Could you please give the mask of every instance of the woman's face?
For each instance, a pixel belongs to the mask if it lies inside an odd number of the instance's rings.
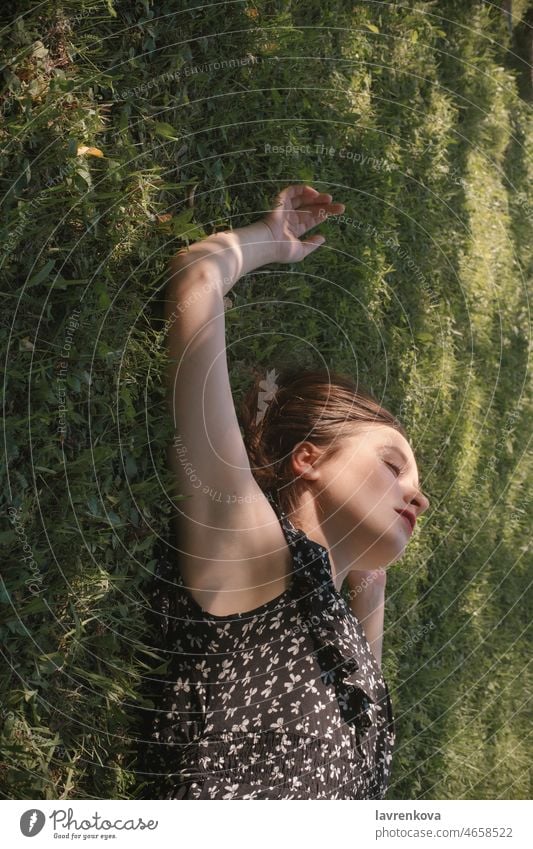
[[[416,461],[408,441],[393,427],[377,424],[357,425],[353,435],[344,437],[339,443],[339,452],[325,459],[319,457],[316,463],[308,456],[312,469],[303,463],[299,473],[311,483],[317,515],[326,539],[362,559],[366,568],[372,569],[389,565],[401,556],[412,535],[412,522],[399,511],[406,511],[414,522],[429,507],[429,500],[420,490]],[[310,443],[302,443],[296,454],[302,462],[306,456],[299,453],[301,448]]]

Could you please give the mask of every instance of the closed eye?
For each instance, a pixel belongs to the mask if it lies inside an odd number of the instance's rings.
[[[385,461],[386,465],[395,470],[396,474],[399,475],[401,470],[400,469],[399,467],[392,463],[387,461]]]

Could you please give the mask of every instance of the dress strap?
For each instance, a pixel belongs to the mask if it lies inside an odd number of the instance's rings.
[[[274,508],[279,517],[283,517],[290,526],[295,529],[294,526],[285,513],[282,509],[278,501],[271,490],[267,490],[264,494]]]
[[[332,579],[332,573],[328,550],[322,545],[308,537],[304,531],[296,527],[281,508],[272,491],[268,490],[265,494],[276,513],[287,538],[289,545],[294,546],[295,544],[303,541],[306,545],[316,556],[312,559],[320,561],[320,569],[326,573],[327,579]]]
[[[296,528],[281,507],[271,491],[270,490],[265,492],[266,497],[275,511],[278,518],[287,538],[288,543],[292,546],[296,543],[297,539],[304,535],[302,531]]]

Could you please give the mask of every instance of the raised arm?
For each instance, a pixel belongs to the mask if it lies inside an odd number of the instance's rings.
[[[170,404],[175,426],[175,438],[169,458],[183,492],[193,494],[195,503],[203,504],[205,517],[221,514],[225,528],[229,512],[223,505],[236,503],[233,496],[246,496],[256,493],[232,398],[226,359],[224,309],[223,298],[241,276],[267,263],[299,261],[323,243],[324,237],[317,234],[305,241],[300,241],[300,235],[323,220],[323,212],[337,211],[343,204],[331,204],[331,195],[321,195],[310,187],[290,186],[278,195],[276,208],[258,222],[236,230],[215,234],[178,253],[170,262],[170,275],[165,295],[165,317],[168,322],[168,347],[169,363],[167,375]],[[194,477],[189,464],[196,470]]]
[[[331,203],[331,197],[306,186],[290,186],[278,195],[275,208],[259,221],[241,228],[212,235],[180,252],[171,260],[169,280],[165,293],[165,317],[167,321],[168,368],[167,373],[168,396],[176,434],[168,453],[169,464],[175,475],[178,493],[187,496],[179,505],[180,538],[189,560],[197,558],[209,583],[209,557],[217,563],[216,573],[218,582],[227,581],[220,563],[266,550],[274,538],[263,526],[265,518],[272,516],[272,510],[252,474],[234,406],[227,367],[225,343],[224,297],[242,275],[270,262],[298,262],[324,242],[324,237],[317,234],[304,241],[298,237],[324,220],[324,215],[344,210],[343,204]]]
[[[241,499],[257,494],[235,412],[227,367],[225,343],[224,296],[243,274],[274,260],[273,239],[268,227],[261,221],[240,229],[217,234],[193,245],[173,258],[165,298],[165,317],[168,323],[168,365],[167,372],[168,396],[175,427],[175,435],[168,457],[181,493],[192,496],[183,506],[186,514],[199,523],[215,521],[218,515],[222,527],[226,528],[236,514],[230,507]]]

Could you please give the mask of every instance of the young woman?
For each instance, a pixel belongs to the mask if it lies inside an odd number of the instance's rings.
[[[209,236],[174,257],[166,294],[169,362],[168,383],[176,436],[168,455],[182,499],[175,526],[178,557],[162,559],[153,599],[154,608],[162,613],[166,647],[171,659],[155,700],[146,764],[148,798],[176,799],[382,799],[389,781],[395,733],[389,692],[380,670],[386,569],[403,554],[418,516],[429,507],[420,489],[416,461],[401,423],[348,377],[325,370],[283,370],[267,404],[258,411],[258,380],[244,401],[239,419],[234,408],[225,354],[224,298],[240,277],[265,264],[301,261],[325,241],[323,235],[299,238],[329,215],[342,212],[345,206],[308,186],[290,185],[278,195],[275,209],[250,226]]]

